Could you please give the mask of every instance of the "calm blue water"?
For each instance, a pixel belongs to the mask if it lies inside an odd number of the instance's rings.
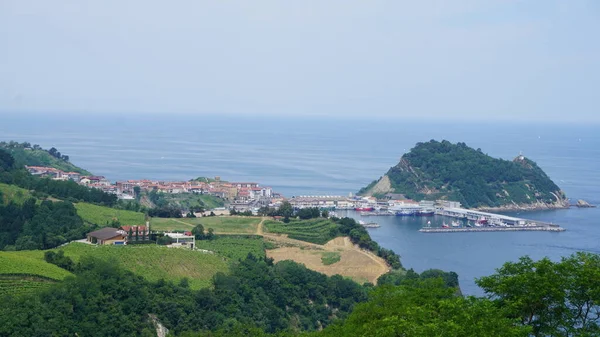
[[[199,176],[221,176],[224,180],[253,181],[270,186],[287,196],[326,194],[344,195],[357,190],[383,174],[398,161],[402,154],[421,141],[448,139],[453,142],[462,141],[495,157],[512,159],[522,151],[524,155],[537,162],[556,183],[572,198],[583,198],[594,204],[600,204],[600,125],[566,125],[503,123],[484,124],[457,122],[430,122],[411,120],[372,120],[318,118],[306,119],[281,118],[157,116],[110,116],[2,115],[0,119],[0,139],[26,141],[39,144],[46,148],[54,147],[71,157],[72,162],[110,180],[141,179],[187,180]],[[370,229],[371,235],[382,245],[399,253],[405,266],[420,271],[431,268],[457,271],[464,293],[481,294],[473,278],[490,274],[504,262],[527,254],[535,258],[546,256],[556,259],[579,250],[600,253],[600,209],[572,209],[519,214],[524,217],[562,224],[568,231],[561,233],[527,232],[441,234],[419,234],[420,219],[393,217],[377,217],[382,228]]]

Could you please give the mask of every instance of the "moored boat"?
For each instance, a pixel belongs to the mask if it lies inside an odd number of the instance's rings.
[[[413,216],[417,214],[417,212],[416,210],[408,209],[403,209],[405,210],[400,210],[396,212],[396,215],[399,216]]]

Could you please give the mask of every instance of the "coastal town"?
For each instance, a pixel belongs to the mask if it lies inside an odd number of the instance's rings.
[[[378,199],[372,196],[357,196],[350,194],[346,196],[296,196],[288,198],[274,191],[271,187],[263,186],[255,182],[232,182],[224,181],[219,177],[198,179],[187,181],[132,180],[112,182],[102,176],[87,176],[74,172],[66,172],[51,167],[25,166],[32,175],[58,180],[70,180],[83,185],[117,195],[121,200],[134,200],[137,193],[155,191],[159,193],[176,194],[195,194],[210,195],[223,200],[225,205],[224,210],[249,211],[256,214],[260,207],[278,208],[284,201],[288,201],[294,209],[317,208],[324,210],[351,210],[359,212],[362,217],[383,216],[429,216],[438,215],[458,219],[447,223],[443,223],[441,228],[425,226],[421,231],[427,233],[473,231],[524,230],[541,230],[560,231],[565,230],[555,225],[480,211],[461,208],[460,202],[445,200],[430,201],[426,200],[417,201],[408,199],[402,194],[389,193]],[[374,227],[374,222],[369,222],[370,226]]]

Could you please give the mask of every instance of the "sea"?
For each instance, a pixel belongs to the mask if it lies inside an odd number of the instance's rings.
[[[600,202],[600,125],[570,120],[565,116],[566,123],[536,122],[480,122],[450,119],[428,120],[358,116],[267,117],[263,116],[207,115],[83,114],[4,114],[0,115],[0,140],[28,141],[46,148],[55,147],[75,164],[112,181],[131,179],[188,180],[197,177],[219,177],[223,180],[257,182],[289,197],[304,195],[349,195],[381,176],[418,142],[447,139],[452,142],[463,142],[494,157],[510,160],[521,154],[533,160],[574,200],[583,199],[596,206]],[[359,213],[348,211],[341,214],[380,223],[381,227],[368,229],[372,238],[382,246],[393,250],[400,255],[403,265],[418,272],[433,268],[457,272],[463,294],[484,295],[475,282],[476,278],[491,274],[505,262],[514,261],[525,255],[538,259],[545,257],[556,260],[579,251],[600,253],[600,208],[572,209],[507,213],[511,215],[555,223],[567,229],[562,232],[422,233],[418,231],[428,219],[438,224],[442,218],[382,217],[363,219]]]

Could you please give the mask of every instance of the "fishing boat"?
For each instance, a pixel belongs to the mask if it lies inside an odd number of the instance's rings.
[[[421,216],[432,216],[436,213],[432,210],[420,210],[418,211],[417,211],[416,215]]]
[[[448,228],[451,226],[448,226],[445,222],[442,224],[442,228]]]
[[[451,226],[454,227],[460,227],[460,223],[456,221],[452,221]]]
[[[396,212],[397,217],[398,216],[412,216],[416,214],[417,212],[416,210],[410,209],[403,209]]]

